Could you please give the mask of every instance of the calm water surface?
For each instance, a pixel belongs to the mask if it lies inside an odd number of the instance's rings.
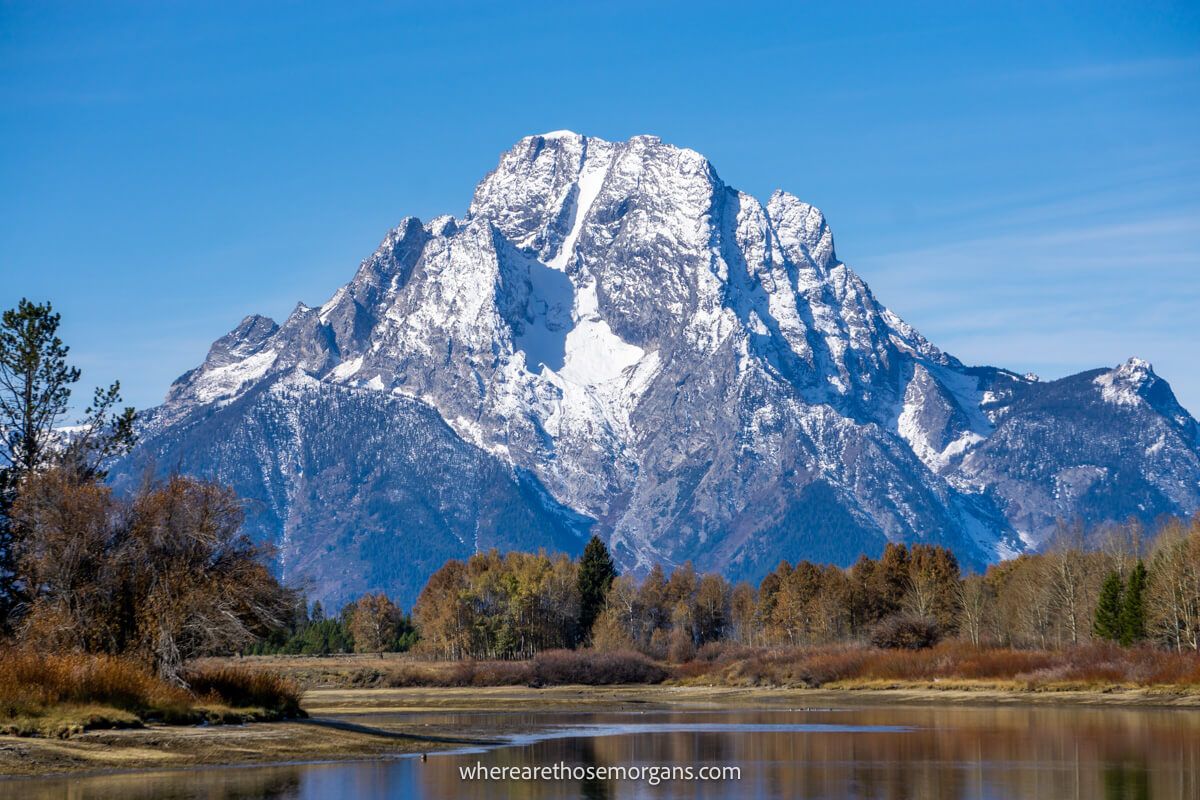
[[[510,744],[488,750],[430,755],[426,762],[410,757],[349,763],[203,769],[0,783],[0,797],[118,800],[149,798],[293,798],[338,800],[452,798],[954,798],[1200,798],[1200,712],[1185,710],[1061,708],[928,708],[894,707],[805,710],[742,710],[685,712],[478,714],[405,714],[353,718],[357,723],[454,723],[478,735],[499,728],[527,727],[532,732],[510,738]],[[460,767],[488,766],[645,767],[741,767],[741,778],[716,781],[667,780],[654,785],[645,780],[470,781],[462,779]]]

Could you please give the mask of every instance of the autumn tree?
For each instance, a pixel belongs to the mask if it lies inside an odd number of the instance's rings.
[[[242,531],[243,515],[240,499],[226,486],[174,475],[161,484],[144,490],[132,503],[128,530],[114,556],[125,572],[134,604],[135,647],[164,679],[181,685],[184,661],[203,653],[238,651],[285,622],[295,602],[291,593],[282,589],[267,567],[271,551],[253,544]]]
[[[756,599],[754,588],[746,582],[740,582],[732,588],[730,599],[730,620],[729,637],[732,641],[746,645],[754,644],[756,639],[755,620],[755,613]]]
[[[681,600],[673,607],[668,644],[667,656],[672,662],[681,663],[690,660],[695,656],[697,643],[697,639],[693,609],[690,603]]]
[[[1127,576],[1137,562],[1145,556],[1147,537],[1142,522],[1134,516],[1123,523],[1109,523],[1102,525],[1089,537],[1099,543],[1097,549],[1108,557],[1112,568],[1123,579]]]
[[[813,605],[822,588],[822,575],[820,567],[808,561],[802,561],[791,569],[776,570],[780,580],[779,589],[775,597],[773,611],[769,621],[772,637],[794,646],[812,641],[813,627],[815,612]]]
[[[528,657],[542,650],[572,646],[578,639],[579,598],[578,591],[578,565],[562,554],[552,558],[543,553],[533,554],[514,552],[503,555],[494,550],[473,555],[465,562],[451,560],[434,573],[418,597],[413,612],[421,637],[421,647],[427,652],[452,658],[505,658]]]
[[[850,593],[848,607],[849,626],[853,633],[860,633],[879,621],[885,614],[884,602],[880,590],[880,582],[876,576],[878,562],[863,553],[849,571],[848,577]]]
[[[666,575],[661,565],[655,563],[642,581],[637,590],[637,606],[640,622],[640,626],[631,632],[637,640],[648,645],[655,633],[663,631],[668,627],[670,619],[670,611],[668,599],[668,583]]]
[[[621,575],[614,580],[606,596],[605,607],[593,628],[603,623],[606,628],[607,642],[603,649],[613,650],[630,648],[643,638],[645,625],[643,609],[640,602],[638,581],[631,575]],[[593,635],[593,645],[599,648],[600,644]]]
[[[710,573],[702,576],[698,584],[694,606],[694,615],[697,645],[701,645],[721,639],[726,635],[730,622],[730,588],[728,583],[721,575]]]
[[[16,526],[27,532],[17,547],[19,572],[27,582],[29,608],[21,623],[22,639],[28,644],[47,650],[119,653],[124,649],[131,631],[130,604],[123,553],[124,535],[122,509],[107,487],[95,481],[82,479],[73,471],[62,468],[35,472],[27,477],[11,513]]]
[[[1034,646],[1044,649],[1050,646],[1055,628],[1055,616],[1049,596],[1047,563],[1045,557],[1026,554],[990,569],[984,579],[995,588],[998,623],[1003,643],[1012,646]]]
[[[916,543],[909,552],[907,584],[903,601],[909,611],[919,616],[935,620],[941,631],[952,631],[957,621],[959,610],[960,569],[953,552],[943,547]]]
[[[611,652],[636,649],[638,645],[630,633],[630,617],[622,613],[616,605],[608,605],[594,623],[592,637],[592,648],[602,652]]]
[[[1085,637],[1088,629],[1086,622],[1089,618],[1088,582],[1084,554],[1082,526],[1077,523],[1071,526],[1060,526],[1045,557],[1047,569],[1045,575],[1054,612],[1066,642],[1072,645],[1079,644]]]
[[[775,638],[775,629],[776,609],[784,581],[793,568],[787,560],[782,560],[775,570],[763,577],[759,586],[754,618],[754,627],[766,644],[770,642]]]
[[[815,641],[825,643],[843,640],[852,635],[851,611],[852,597],[852,589],[849,577],[842,569],[832,565],[824,565],[821,570],[821,589],[810,605],[812,617],[811,629]]]
[[[353,640],[355,653],[381,653],[394,649],[406,623],[405,614],[382,592],[373,594],[369,593],[360,597],[353,607],[349,615],[348,626]]]
[[[469,583],[469,577],[466,564],[459,560],[451,559],[432,574],[419,594],[413,609],[413,615],[422,637],[422,647],[429,652],[453,659],[467,658],[470,645],[470,627],[469,610],[464,602]]]
[[[672,571],[666,585],[665,592],[665,602],[668,607],[674,607],[680,604],[690,604],[697,588],[698,576],[692,563],[689,559]]]
[[[1187,523],[1179,520],[1169,521],[1159,533],[1155,541],[1151,559],[1147,597],[1151,630],[1160,642],[1177,651],[1189,650],[1200,651],[1200,514]]]
[[[143,487],[131,501],[115,499],[108,488],[64,465],[28,475],[11,513],[24,532],[18,549],[20,569],[28,578],[29,611],[19,629],[24,642],[31,646],[133,655],[143,660],[165,679],[181,685],[184,661],[204,653],[241,651],[290,621],[296,611],[296,596],[282,588],[268,570],[269,551],[255,546],[242,532],[241,502],[228,487],[179,476]]]
[[[909,552],[907,546],[888,542],[872,574],[878,612],[881,618],[899,612],[903,607],[905,597],[909,592],[911,581]]]
[[[995,598],[994,590],[983,575],[970,575],[959,582],[955,589],[959,614],[958,631],[977,647],[982,644],[987,634],[994,608]]]

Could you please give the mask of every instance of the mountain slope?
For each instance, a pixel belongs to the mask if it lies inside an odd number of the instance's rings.
[[[625,569],[689,560],[736,577],[758,577],[783,557],[847,562],[892,540],[943,543],[975,566],[1042,544],[1059,518],[1189,513],[1200,507],[1200,459],[1196,424],[1143,361],[1045,384],[996,368],[970,368],[936,348],[876,300],[864,282],[836,257],[831,230],[819,210],[781,191],[763,203],[726,185],[702,155],[644,136],[618,143],[558,132],[524,138],[479,185],[464,218],[404,219],[342,289],[317,310],[302,305],[281,325],[253,316],[215,344],[204,364],[177,380],[163,406],[151,412],[140,451],[115,472],[124,481],[145,461],[231,478],[251,497],[277,497],[270,513],[254,518],[257,535],[284,543],[282,568],[287,576],[319,576],[318,596],[338,599],[366,588],[383,588],[409,599],[429,569],[419,557],[472,548],[471,526],[487,545],[574,549],[589,528],[608,538]],[[354,450],[329,449],[298,476],[282,468],[298,458],[283,439],[253,438],[266,421],[287,417],[296,447],[331,436]],[[388,543],[379,552],[347,545],[363,526]],[[453,457],[430,461],[433,440]],[[422,523],[433,506],[446,523]],[[391,487],[403,479],[412,493],[396,495]]]

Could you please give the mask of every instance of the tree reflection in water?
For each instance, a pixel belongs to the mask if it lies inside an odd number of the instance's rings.
[[[978,800],[997,798],[1200,798],[1200,715],[1192,710],[1010,706],[990,707],[894,707],[832,710],[737,710],[684,712],[532,714],[552,737],[483,752],[433,755],[424,764],[417,758],[285,767],[224,769],[29,781],[0,785],[0,795],[33,798],[84,797],[97,800],[140,800],[144,798],[336,798],[340,800],[450,798],[508,798],[512,800],[658,798],[880,798],[886,800],[933,797]],[[707,782],[555,781],[463,781],[458,769],[478,763],[490,766],[541,766],[562,762],[574,766],[739,766],[741,781]],[[460,724],[477,732],[513,721],[508,714],[463,713]],[[421,725],[422,715],[407,714],[402,724]]]

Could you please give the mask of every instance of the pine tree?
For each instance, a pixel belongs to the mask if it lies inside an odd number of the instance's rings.
[[[1115,642],[1121,638],[1121,617],[1123,608],[1122,597],[1124,590],[1124,584],[1119,574],[1113,570],[1106,577],[1101,588],[1097,604],[1093,626],[1093,633],[1099,638]]]
[[[598,536],[593,536],[586,546],[580,561],[578,575],[578,584],[580,603],[579,630],[581,639],[585,641],[589,639],[592,626],[602,610],[608,590],[617,574],[610,554],[604,542]]]
[[[1144,564],[1139,560],[1131,572],[1124,595],[1119,622],[1120,634],[1120,643],[1126,647],[1145,639],[1146,633],[1145,593],[1148,575]]]
[[[48,464],[53,456],[83,479],[102,479],[105,459],[127,452],[134,442],[134,411],[129,407],[118,413],[114,410],[121,401],[118,383],[98,389],[72,437],[64,440],[56,429],[68,411],[72,387],[80,378],[80,369],[67,365],[68,348],[58,336],[60,317],[48,303],[37,304],[21,298],[16,308],[4,311],[0,319],[0,630],[12,627],[11,611],[22,600],[22,583],[17,573],[16,554],[22,534],[12,524],[10,513],[24,479]]]
[[[78,381],[81,371],[66,364],[67,348],[57,334],[60,318],[48,304],[38,304],[22,299],[16,308],[5,311],[0,319],[0,613],[7,629],[10,609],[20,601],[20,588],[16,568],[17,531],[13,529],[10,513],[22,480],[42,465],[50,444],[54,426],[67,411],[72,384]]]
[[[0,322],[0,458],[4,461],[3,468],[19,475],[27,474],[41,466],[56,424],[67,411],[72,385],[80,379],[80,369],[66,365],[66,359],[69,349],[57,335],[61,315],[53,312],[50,304],[38,304],[22,299],[16,308],[5,311]]]

